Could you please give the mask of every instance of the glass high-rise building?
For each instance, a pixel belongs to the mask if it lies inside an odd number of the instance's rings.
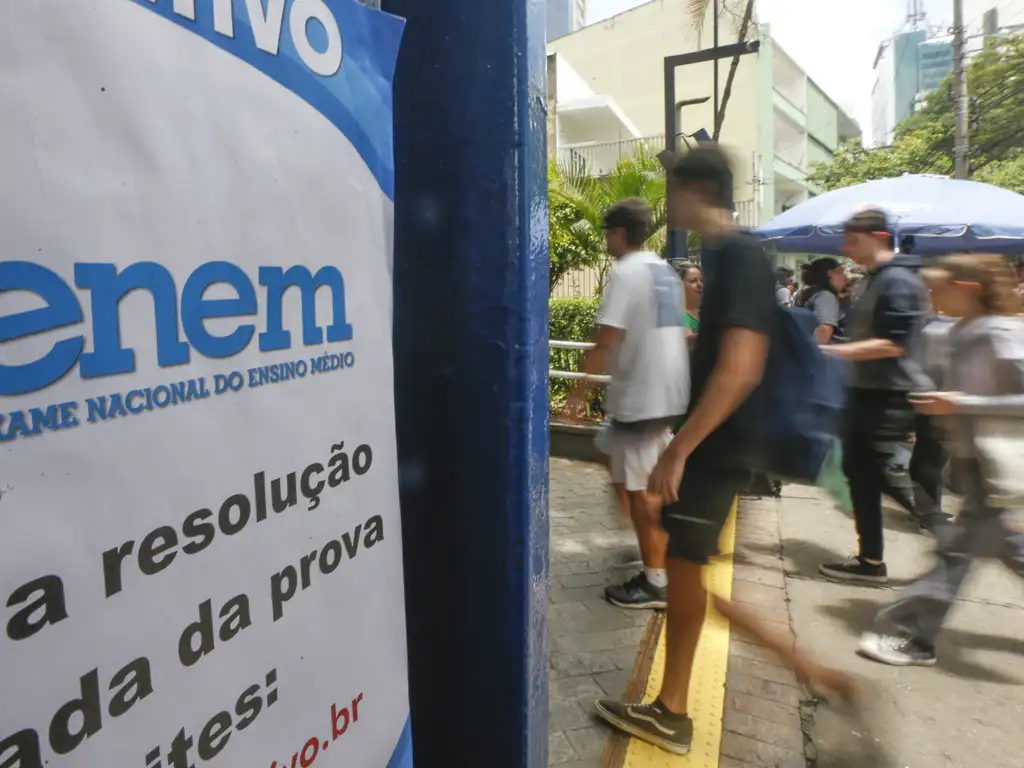
[[[585,26],[587,0],[547,0],[547,41],[567,35]]]
[[[936,89],[952,70],[953,54],[951,40],[930,40],[925,30],[914,30],[897,35],[884,43],[880,47],[874,66],[876,79],[872,95],[872,136],[876,146],[890,144],[893,140],[896,127],[912,114],[928,93]]]

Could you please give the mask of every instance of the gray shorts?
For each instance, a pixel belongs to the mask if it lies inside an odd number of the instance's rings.
[[[613,483],[624,486],[628,492],[646,491],[651,473],[662,453],[671,441],[673,436],[670,427],[674,420],[657,419],[648,421],[626,423],[607,420],[595,439],[595,447],[609,458],[609,467]]]

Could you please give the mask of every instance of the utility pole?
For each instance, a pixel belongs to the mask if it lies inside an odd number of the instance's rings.
[[[713,117],[712,134],[717,136],[718,132],[719,106],[720,93],[719,90],[719,59],[715,58],[713,62]],[[719,0],[713,0],[713,49],[719,49],[719,17],[720,13]]]
[[[965,69],[966,49],[965,41],[966,39],[963,16],[963,0],[953,0],[953,52],[954,96],[956,115],[954,153],[954,176],[958,179],[967,179],[969,169],[969,146],[968,141],[969,107]]]

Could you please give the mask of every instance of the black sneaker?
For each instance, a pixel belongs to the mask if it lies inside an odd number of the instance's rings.
[[[607,699],[600,699],[595,703],[597,714],[615,728],[676,755],[685,755],[690,752],[693,734],[693,723],[690,717],[675,715],[666,711],[656,702],[648,705],[626,704]]]
[[[872,564],[865,561],[857,555],[844,562],[840,563],[824,564],[819,569],[822,574],[831,579],[839,581],[877,585],[884,585],[888,584],[887,569],[886,564]]]
[[[933,647],[921,641],[903,637],[870,633],[866,633],[862,636],[859,646],[859,652],[863,655],[880,662],[894,666],[934,666],[937,662],[936,654]]]
[[[955,517],[944,513],[940,513],[926,518],[912,515],[912,519],[918,524],[920,534],[935,537],[943,527],[947,526],[955,521]]]
[[[645,574],[641,573],[623,584],[606,587],[605,594],[609,602],[621,608],[632,609],[666,609],[667,589],[655,587],[650,584]]]

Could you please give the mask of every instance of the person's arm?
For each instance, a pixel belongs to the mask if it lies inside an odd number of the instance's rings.
[[[818,323],[814,335],[818,343],[822,345],[828,344],[834,334],[835,330],[839,323],[841,311],[838,296],[827,290],[821,290],[814,295],[811,308]]]
[[[909,400],[917,411],[927,416],[948,416],[956,414],[974,416],[1024,418],[1024,394],[985,396],[969,395],[959,392],[929,392],[916,394]]]
[[[564,410],[569,417],[576,417],[581,409],[592,383],[588,377],[604,373],[607,367],[607,362],[625,337],[626,318],[628,313],[630,290],[621,271],[613,267],[609,275],[600,310],[594,348],[585,353],[583,367],[584,378],[578,380],[567,398]]]
[[[746,328],[736,327],[729,329],[723,337],[718,359],[699,402],[674,439],[669,449],[687,457],[745,401],[762,380],[769,346],[769,336]]]
[[[839,345],[824,346],[821,350],[834,357],[854,362],[862,362],[903,357],[905,353],[904,345],[927,310],[920,289],[910,276],[902,277],[891,285],[879,299],[876,308],[876,338]]]
[[[659,460],[651,475],[648,490],[662,499],[664,504],[678,501],[678,492],[687,459],[701,443],[737,410],[758,385],[763,377],[769,345],[769,335],[746,328],[734,327],[727,330],[722,340],[718,359],[699,401]]]
[[[778,310],[772,283],[766,272],[763,252],[758,248],[747,245],[745,250],[736,253],[728,281],[724,285],[724,323],[726,330],[721,340],[717,360],[699,400],[656,465],[649,482],[649,491],[661,497],[664,503],[676,501],[686,462],[700,444],[733,414],[761,382],[766,364],[771,332]]]
[[[604,373],[607,367],[607,360],[621,343],[625,336],[625,331],[620,328],[607,325],[599,325],[595,340],[595,347],[585,352],[582,371],[586,378],[578,380],[571,393],[567,402],[567,410],[570,401],[583,401],[591,385],[589,377]]]

